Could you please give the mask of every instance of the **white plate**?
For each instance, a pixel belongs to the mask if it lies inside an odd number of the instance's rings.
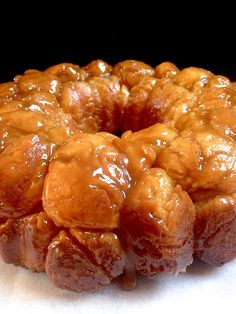
[[[115,313],[129,314],[133,313],[138,314],[154,314],[179,313],[183,314],[202,313],[221,313],[225,314],[232,313],[236,313],[235,305],[236,303],[236,260],[220,268],[213,267],[198,261],[188,268],[187,273],[174,277],[166,275],[160,275],[155,280],[143,279],[139,280],[136,290],[129,292],[121,290],[119,286],[112,284],[102,290],[90,293],[82,293],[78,294],[56,288],[47,278],[46,274],[37,274],[11,265],[7,265],[0,261],[0,303],[1,313],[11,314],[12,313],[20,314],[37,313],[43,314],[50,313],[65,314],[69,313],[86,314],[117,314]]]

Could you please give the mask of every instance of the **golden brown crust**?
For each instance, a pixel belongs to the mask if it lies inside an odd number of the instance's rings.
[[[213,265],[220,266],[231,260],[235,257],[236,235],[236,194],[228,195],[224,195],[222,194],[210,199],[206,201],[200,201],[195,204],[196,208],[196,220],[194,232],[195,234],[195,253],[203,260]]]
[[[34,70],[28,71],[22,76],[19,76],[15,78],[16,83],[17,81],[18,93],[23,96],[30,93],[37,92],[47,92],[56,96],[58,96],[59,92],[60,92],[61,84],[60,80],[55,76],[50,74],[43,73],[39,71]]]
[[[124,109],[123,109],[127,101],[128,91],[125,87],[120,85],[117,77],[111,75],[109,78],[103,77],[96,77],[88,79],[86,82],[69,82],[64,85],[61,92],[60,104],[66,113],[70,113],[81,129],[85,132],[94,133],[102,130],[108,132],[114,132],[118,130],[121,122],[121,116]]]
[[[78,292],[86,290],[95,290],[110,283],[112,279],[123,273],[124,263],[124,255],[120,246],[118,238],[114,234],[110,233],[100,234],[87,233],[72,230],[72,235],[63,231],[52,241],[49,247],[46,262],[46,270],[49,277],[58,287],[71,290]]]
[[[6,104],[12,101],[13,101],[16,96],[17,87],[16,83],[12,82],[8,82],[10,83],[4,83],[0,84],[0,108]]]
[[[56,225],[71,228],[81,227],[95,229],[113,229],[119,226],[119,212],[129,185],[130,177],[126,167],[128,161],[126,156],[118,151],[118,149],[103,136],[96,134],[83,134],[73,138],[56,151],[51,162],[44,187],[43,200],[44,209],[53,220]],[[67,175],[73,173],[73,175]]]
[[[170,62],[163,62],[155,67],[155,77],[160,78],[173,78],[179,71],[179,70],[176,65]]]
[[[123,84],[130,88],[142,81],[145,77],[150,77],[154,75],[154,69],[150,66],[142,62],[134,60],[127,60],[122,62],[118,63],[113,67],[112,74],[117,76]]]
[[[44,211],[40,211],[42,212],[18,219],[8,219],[4,224],[0,225],[0,253],[4,262],[28,268],[34,271],[41,272],[45,272],[45,261],[48,246],[58,231],[53,223]]]
[[[98,59],[91,62],[83,68],[88,74],[88,75],[92,77],[104,76],[109,77],[112,71],[112,66],[111,66],[107,63],[102,60]]]
[[[6,147],[4,151],[0,155],[0,179],[1,183],[0,192],[0,197],[1,201],[0,206],[0,217],[13,218],[21,217],[29,213],[40,205],[43,188],[44,178],[45,177],[51,153],[51,148],[49,144],[42,141],[40,139],[37,135],[29,135],[27,136],[23,136],[16,140],[10,145]]]
[[[57,65],[56,65],[49,68],[44,71],[45,73],[55,75],[53,76],[57,76],[62,83],[70,81],[81,81],[85,80],[88,76],[88,73],[77,65],[76,65],[69,63],[62,63]]]
[[[178,273],[185,270],[187,265],[191,264],[193,251],[193,226],[195,215],[193,205],[187,193],[183,192],[180,186],[175,187],[172,181],[162,169],[153,168],[144,173],[135,183],[129,192],[121,212],[121,233],[129,252],[129,256],[137,271],[144,275],[153,275],[165,271],[174,273]]]

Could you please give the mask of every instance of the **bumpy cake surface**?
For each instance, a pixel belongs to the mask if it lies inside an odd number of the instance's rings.
[[[154,68],[140,61],[128,60],[112,66],[101,60],[96,60],[83,67],[68,63],[52,66],[44,71],[28,70],[22,75],[17,75],[12,82],[0,84],[0,255],[4,261],[39,272],[47,272],[48,277],[59,287],[75,291],[94,290],[108,284],[116,278],[120,278],[126,288],[134,288],[137,273],[147,276],[155,276],[162,272],[177,274],[185,270],[192,263],[194,254],[209,264],[220,266],[236,257],[236,85],[225,77],[199,68],[192,67],[180,70],[173,63],[165,62]]]

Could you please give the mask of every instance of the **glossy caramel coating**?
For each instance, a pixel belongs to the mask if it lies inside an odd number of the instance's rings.
[[[154,75],[154,69],[150,66],[142,62],[134,60],[127,60],[122,62],[118,63],[113,67],[112,74],[117,76],[123,84],[130,88],[142,81],[145,77],[150,77]]]
[[[5,130],[0,133],[3,144],[9,142],[13,138],[23,135],[38,134],[42,138],[47,141],[57,145],[61,144],[71,136],[80,133],[80,129],[70,115],[64,113],[60,108],[54,112],[53,106],[52,102],[46,107],[39,102],[33,101],[33,104],[27,100],[26,102],[19,102],[12,103],[0,109],[0,122]],[[41,103],[45,103],[44,99]]]
[[[191,264],[193,251],[193,226],[195,215],[193,204],[186,192],[183,192],[180,186],[175,186],[173,182],[162,169],[153,168],[143,173],[130,190],[121,213],[121,221],[122,235],[127,246],[131,261],[135,265],[135,269],[142,274],[151,276],[164,271],[175,273],[177,274],[181,271],[185,271],[187,265]]]
[[[45,70],[45,73],[51,74],[57,76],[60,80],[63,83],[69,81],[81,81],[85,80],[88,76],[88,74],[85,70],[81,69],[78,65],[76,65],[69,63],[62,63],[57,65],[56,65],[49,68]]]
[[[22,134],[21,132],[15,129],[10,127],[4,123],[0,122],[0,154],[10,142],[17,138],[21,136]]]
[[[58,231],[53,223],[44,211],[40,211],[42,212],[16,219],[8,219],[4,224],[0,225],[0,253],[4,262],[28,268],[34,271],[41,272],[45,272],[45,263],[47,248],[51,241]]]
[[[166,170],[168,174],[188,192],[194,200],[198,200],[204,197],[204,193],[210,192],[214,194],[223,193],[233,193],[236,182],[236,145],[232,139],[226,136],[222,136],[214,130],[204,129],[194,133],[182,133],[182,136],[175,138],[168,147],[164,148],[157,157],[156,165]]]
[[[130,129],[136,131],[150,126],[158,122],[161,123],[172,122],[176,121],[178,117],[189,111],[193,108],[196,97],[195,95],[183,87],[176,85],[171,78],[165,78],[157,80],[156,78],[149,78],[142,81],[131,89],[128,104],[125,109],[124,116],[124,125],[123,123],[124,130]]]
[[[30,70],[21,75],[16,76],[13,82],[0,84],[0,253],[5,261],[37,271],[46,271],[50,279],[59,287],[77,291],[94,290],[109,283],[118,276],[126,288],[134,288],[136,272],[149,276],[163,272],[178,273],[185,270],[192,261],[193,253],[210,264],[219,266],[233,259],[236,255],[235,235],[236,231],[235,207],[236,165],[236,91],[235,84],[225,77],[200,68],[192,67],[181,70],[168,61],[154,68],[142,62],[131,60],[120,62],[113,67],[101,60],[96,60],[83,67],[68,63],[52,66],[44,71]]]
[[[146,78],[145,78],[131,89],[127,104],[124,109],[124,113],[123,122],[121,127],[123,131],[129,130],[136,131],[142,129],[143,119],[146,117],[143,115],[143,111],[148,101],[149,95],[157,82],[157,79],[152,77],[148,77]],[[153,125],[150,122],[149,126]],[[155,123],[157,122],[156,120]]]
[[[7,146],[4,151],[0,155],[0,180],[1,184],[0,189],[0,217],[13,218],[17,218],[29,213],[35,208],[40,205],[44,181],[49,161],[52,151],[51,145],[42,141],[37,135],[30,135],[26,136],[23,136],[14,141],[11,145]]]
[[[230,261],[235,258],[236,236],[236,194],[228,195],[220,194],[215,197],[195,203],[196,209],[196,220],[194,232],[195,236],[195,252],[200,258],[208,263],[218,266],[220,266]]]
[[[0,108],[6,104],[12,101],[16,96],[17,86],[14,82],[10,82],[8,83],[4,83],[0,84]]]
[[[17,102],[21,104],[22,108],[27,110],[44,113],[48,114],[52,114],[58,111],[60,107],[60,106],[55,95],[45,92],[39,92],[35,93],[32,93],[28,94],[19,101]],[[8,107],[12,106],[12,104],[11,103]]]
[[[111,74],[112,70],[112,66],[111,66],[107,63],[102,60],[98,59],[99,60],[95,60],[89,63],[87,66],[83,67],[83,69],[87,72],[89,76],[93,77],[102,76],[108,76]]]
[[[179,70],[176,65],[170,62],[163,62],[155,67],[155,77],[160,78],[173,78],[179,71]]]
[[[126,87],[120,85],[118,78],[114,76],[110,76],[109,78],[103,77],[94,77],[89,79],[85,82],[69,82],[63,85],[60,100],[60,104],[65,112],[70,113],[81,129],[85,132],[94,133],[99,131],[114,132],[120,129],[120,126],[123,109],[126,104],[128,97],[128,91]]]
[[[202,87],[206,85],[213,76],[214,75],[210,72],[204,69],[194,67],[190,67],[182,70],[177,73],[174,77],[174,82],[178,85],[184,87],[189,90],[192,90],[197,87]]]
[[[151,168],[154,164],[156,160],[157,156],[168,143],[172,141],[178,134],[175,129],[166,125],[162,124],[156,124],[138,132],[134,132],[128,131],[124,133],[120,139],[114,139],[115,145],[123,152],[127,155],[129,162],[127,166],[132,179],[134,180],[145,171]]]
[[[95,290],[110,283],[112,279],[122,274],[125,263],[124,253],[116,235],[112,233],[87,232],[75,230],[71,230],[70,234],[62,230],[57,237],[52,242],[49,247],[46,262],[46,270],[49,277],[58,287],[71,290],[78,292],[86,290]]]
[[[73,228],[80,227],[95,229],[99,228],[106,229],[113,229],[117,227],[119,223],[119,211],[123,203],[130,181],[130,177],[126,168],[128,161],[127,157],[123,154],[111,143],[103,136],[96,134],[84,134],[72,138],[56,151],[50,164],[49,171],[44,185],[43,202],[44,209],[53,220],[56,225]],[[67,174],[73,174],[72,176]]]
[[[214,110],[217,108],[230,108],[235,104],[236,98],[236,94],[232,83],[226,78],[222,76],[215,76],[210,72],[202,69],[194,68],[187,68],[180,71],[176,71],[173,75],[168,75],[168,71],[172,72],[173,64],[165,63],[157,67],[159,69],[156,75],[159,79],[151,78],[144,79],[130,90],[130,95],[127,106],[125,107],[123,129],[124,131],[129,129],[136,131],[150,126],[156,123],[167,123],[175,126],[179,119],[183,118],[187,112],[191,112],[196,108],[206,113],[210,109]]]
[[[16,84],[17,82],[18,92],[20,95],[24,95],[35,92],[47,92],[53,94],[57,96],[59,93],[61,87],[61,83],[59,79],[55,76],[50,74],[43,73],[39,71],[33,70],[32,70],[25,72],[24,76],[17,76],[15,79]]]
[[[176,85],[172,80],[164,78],[158,81],[155,85],[149,96],[148,101],[145,106],[142,113],[144,117],[144,120],[142,126],[144,128],[157,122],[173,124],[181,116],[193,108],[196,97],[195,95],[183,87]]]

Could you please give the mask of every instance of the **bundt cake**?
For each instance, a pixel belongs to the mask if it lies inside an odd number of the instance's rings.
[[[48,277],[59,287],[75,291],[94,290],[108,284],[117,277],[126,289],[135,288],[136,274],[154,276],[162,272],[177,274],[186,270],[196,256],[208,263],[219,266],[236,258],[236,85],[226,78],[203,69],[192,67],[180,70],[173,63],[165,62],[154,68],[142,62],[131,60],[118,63],[113,67],[101,60],[96,60],[84,67],[68,63],[52,66],[44,71],[28,70],[22,75],[17,75],[12,82],[0,84],[0,255],[4,262],[28,268],[37,272],[47,272]]]

